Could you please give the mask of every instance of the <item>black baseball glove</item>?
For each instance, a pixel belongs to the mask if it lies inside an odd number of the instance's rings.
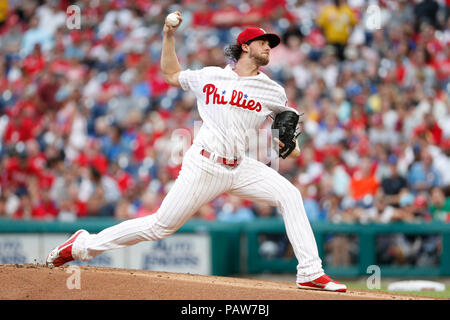
[[[298,114],[292,111],[284,111],[276,115],[272,124],[272,138],[278,138],[282,144],[280,144],[280,148],[278,153],[281,158],[285,159],[295,149],[296,145],[296,138],[300,135],[301,131],[298,125],[299,119],[300,118]]]

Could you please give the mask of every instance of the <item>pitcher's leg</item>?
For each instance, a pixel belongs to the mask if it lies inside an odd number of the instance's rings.
[[[103,230],[97,234],[93,234],[83,233],[77,238],[73,245],[72,254],[75,259],[86,261],[95,257],[107,250],[115,249],[133,245],[142,241],[157,240],[162,239],[175,231],[174,229],[167,228],[159,223],[157,214],[128,220]]]
[[[227,190],[231,184],[231,177],[223,168],[223,172],[214,164],[199,154],[193,154],[191,159],[183,163],[183,168],[174,184],[166,196],[157,212],[152,215],[140,218],[128,220],[104,230],[97,234],[82,234],[74,241],[72,253],[74,259],[89,260],[107,250],[119,248],[132,245],[142,241],[158,240],[166,238],[177,230],[203,205]]]
[[[235,187],[230,193],[243,198],[253,201],[261,201],[277,207],[281,212],[285,225],[287,235],[298,261],[297,272],[297,282],[307,282],[315,279],[324,274],[322,267],[322,262],[319,256],[315,239],[303,205],[303,201],[300,193],[298,189],[284,177],[274,170],[259,162],[249,160],[249,162],[243,162],[244,168],[240,168],[241,173]]]

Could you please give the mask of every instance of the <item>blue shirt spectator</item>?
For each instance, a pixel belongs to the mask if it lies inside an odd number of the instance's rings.
[[[53,36],[47,31],[44,29],[38,27],[39,21],[37,17],[33,17],[30,22],[30,26],[28,30],[24,34],[21,45],[21,53],[24,57],[30,54],[33,50],[36,44],[40,44],[40,46],[44,52],[48,52],[49,50],[53,48],[54,42]]]
[[[306,212],[307,216],[310,221],[317,221],[321,220],[321,211],[318,203],[316,200],[309,198],[305,198],[303,202]]]
[[[255,217],[253,211],[249,208],[242,206],[242,201],[239,197],[231,196],[225,203],[222,208],[218,213],[216,218],[220,221],[237,222],[243,222],[253,220]]]
[[[223,210],[218,213],[217,219],[220,221],[237,222],[241,222],[250,221],[254,219],[254,215],[252,211],[248,208],[242,207],[243,208],[239,208],[235,211],[231,211]]]
[[[425,149],[421,151],[421,160],[413,163],[408,173],[408,183],[411,189],[415,194],[421,191],[426,191],[436,186],[440,186],[441,178],[438,171],[434,168],[432,164],[433,160],[429,152]]]

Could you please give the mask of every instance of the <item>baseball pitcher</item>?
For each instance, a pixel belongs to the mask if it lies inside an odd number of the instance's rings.
[[[280,43],[280,37],[259,28],[247,28],[239,34],[235,43],[227,47],[225,54],[236,62],[223,68],[212,66],[197,70],[182,70],[176,54],[174,34],[182,21],[181,14],[177,12],[178,24],[174,24],[172,19],[166,19],[164,26],[161,59],[161,68],[168,84],[186,90],[191,90],[196,96],[199,113],[203,123],[191,146],[184,156],[181,170],[177,179],[155,214],[122,222],[95,234],[90,234],[84,230],[79,230],[64,243],[51,251],[46,260],[48,267],[60,266],[75,259],[86,261],[91,259],[105,251],[132,245],[142,241],[161,240],[173,234],[202,206],[225,192],[252,201],[261,201],[278,208],[284,220],[287,234],[298,261],[296,282],[298,287],[323,290],[345,292],[346,286],[333,280],[324,273],[313,233],[306,215],[301,194],[297,188],[271,167],[246,155],[246,135],[249,129],[256,133],[268,117],[274,118],[272,128],[278,130],[277,146],[279,156],[283,158],[299,156],[300,152],[297,142],[299,116],[297,111],[289,107],[284,89],[258,69],[269,63],[271,49]]]

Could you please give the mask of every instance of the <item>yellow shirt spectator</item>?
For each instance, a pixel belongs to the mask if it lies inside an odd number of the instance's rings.
[[[8,0],[0,0],[0,23],[5,21],[7,17],[8,9]]]
[[[349,6],[342,2],[339,6],[332,4],[324,6],[318,17],[317,22],[318,26],[322,28],[324,32],[326,38],[329,43],[337,44],[341,44],[345,45],[347,41],[351,34],[353,28],[357,23],[357,17]]]

